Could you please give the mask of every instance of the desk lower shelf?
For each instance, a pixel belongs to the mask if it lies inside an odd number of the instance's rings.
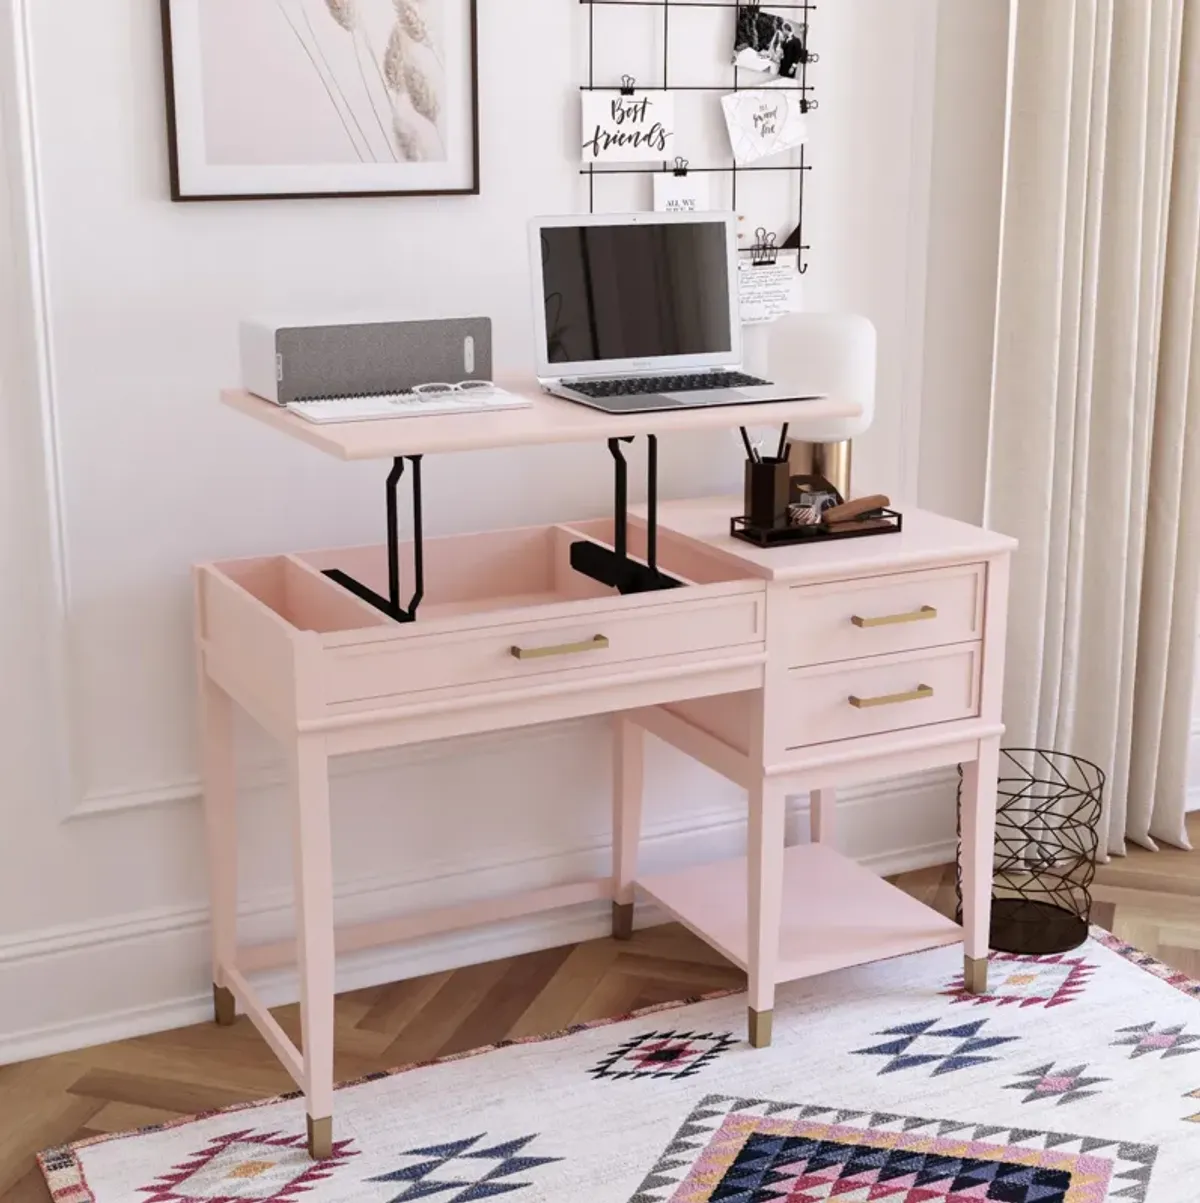
[[[786,849],[783,914],[776,983],[782,983],[843,968],[962,942],[963,929],[854,862],[823,845],[800,845]],[[742,858],[639,879],[636,886],[684,925],[741,968],[748,968],[747,860]]]

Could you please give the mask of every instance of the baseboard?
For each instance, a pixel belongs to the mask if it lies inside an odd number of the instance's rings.
[[[207,906],[173,907],[0,939],[0,997],[7,1001],[0,1036],[0,1065],[201,1022],[211,1016]],[[894,874],[947,863],[954,853],[953,771],[844,791],[839,808],[842,847],[881,874]],[[608,905],[589,905],[343,958],[338,967],[338,990],[351,990],[609,934]],[[517,861],[439,867],[418,877],[351,881],[337,890],[339,921],[354,922],[464,898],[496,896],[513,890],[606,873],[610,850],[605,842]],[[743,816],[725,809],[647,828],[643,841],[644,857],[656,866],[701,862],[737,854],[745,844]],[[248,943],[285,935],[291,922],[290,898],[277,892],[250,901],[241,908],[241,930]],[[292,1002],[298,996],[294,973],[265,974],[257,983],[271,1006]],[[807,798],[795,798],[789,819],[792,838],[806,839]],[[639,926],[663,921],[650,906],[639,906]]]

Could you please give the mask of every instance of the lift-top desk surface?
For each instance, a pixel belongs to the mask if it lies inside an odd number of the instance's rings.
[[[793,438],[804,439],[803,424],[861,417],[861,407],[854,402],[824,397],[792,402],[679,409],[643,414],[611,415],[543,393],[534,382],[500,381],[506,391],[529,398],[532,403],[528,408],[321,424],[309,422],[289,410],[242,390],[226,390],[221,398],[225,404],[281,432],[343,460],[363,460],[495,448],[593,442],[644,435],[665,435],[702,430],[732,430],[736,427],[793,424]]]

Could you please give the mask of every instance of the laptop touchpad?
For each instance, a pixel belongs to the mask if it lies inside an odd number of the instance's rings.
[[[611,396],[598,399],[595,403],[605,411],[614,413],[629,412],[642,412],[673,408],[686,404],[682,398],[696,394],[669,395],[665,394],[645,393],[639,394]]]
[[[751,399],[743,393],[736,389],[711,389],[665,394],[666,397],[681,405],[702,406],[710,406],[742,402],[747,402]]]

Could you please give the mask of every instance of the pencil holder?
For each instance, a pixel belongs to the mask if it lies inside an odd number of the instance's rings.
[[[789,499],[790,465],[787,459],[765,458],[760,461],[751,459],[746,462],[745,481],[745,516],[752,526],[763,528],[786,524]]]

